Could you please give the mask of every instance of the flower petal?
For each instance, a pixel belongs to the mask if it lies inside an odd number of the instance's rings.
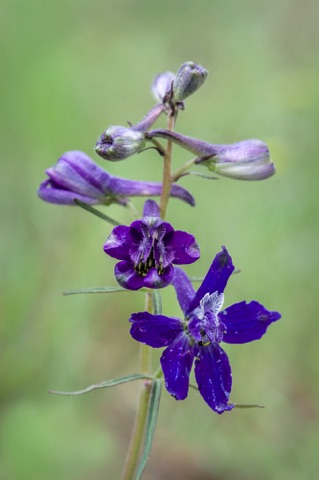
[[[37,192],[38,196],[43,200],[47,202],[55,204],[76,206],[75,199],[87,204],[97,204],[101,201],[97,198],[90,197],[71,191],[60,188],[60,186],[53,181],[48,179],[41,183],[39,188]]]
[[[105,243],[103,248],[104,252],[114,258],[121,260],[127,260],[130,258],[129,253],[130,247],[127,240],[129,233],[130,228],[126,226],[116,226],[112,231],[108,237]]]
[[[280,319],[281,315],[277,312],[268,311],[264,306],[255,301],[248,303],[248,304],[245,301],[235,304],[220,312],[219,317],[226,327],[227,331],[223,336],[223,341],[227,343],[247,343],[261,338],[265,333],[268,327],[271,323]]]
[[[187,312],[189,305],[191,301],[195,295],[195,291],[192,284],[187,275],[180,267],[175,267],[174,272],[173,285],[175,289],[178,301],[182,310],[184,314]]]
[[[189,306],[188,313],[192,312],[199,305],[201,300],[205,295],[206,293],[213,294],[216,290],[219,294],[223,293],[229,278],[235,268],[232,262],[232,259],[225,247],[221,247],[224,249],[216,255],[202,283],[196,293],[195,296]]]
[[[159,288],[163,288],[169,285],[172,281],[174,273],[174,268],[171,264],[169,266],[165,268],[163,274],[159,275],[159,274],[155,268],[150,269],[150,270],[143,279],[143,285],[148,288],[158,289]]]
[[[161,357],[161,364],[164,374],[167,391],[178,400],[182,400],[186,398],[188,394],[189,382],[189,377],[192,366],[194,355],[194,349],[190,342],[188,335],[183,331],[175,338],[174,342],[165,349]]]
[[[141,312],[139,313],[133,313],[129,320],[132,324],[130,332],[132,337],[136,340],[155,348],[166,346],[173,342],[178,335],[183,331],[183,325],[180,319],[173,317],[168,317],[161,315],[153,315],[147,312]]]
[[[143,217],[148,217],[148,216],[160,218],[160,212],[159,207],[155,201],[150,199],[149,199],[145,201],[143,211]]]
[[[123,262],[118,262],[115,266],[114,270],[114,274],[117,281],[122,287],[131,290],[137,290],[145,286],[143,281],[144,277],[139,275],[134,269],[134,264],[130,261],[121,261]]]
[[[231,390],[232,380],[231,369],[227,355],[221,347],[217,343],[213,344],[212,343],[207,346],[201,347],[198,348],[198,355],[195,359],[195,377],[198,385],[199,391],[206,403],[216,412],[220,414],[227,410],[231,410],[234,405],[228,405],[228,401]]]
[[[199,248],[194,236],[186,232],[182,231],[175,231],[172,235],[172,237],[169,242],[167,242],[167,250],[173,250],[174,254],[173,264],[190,264],[196,261],[200,256]]]

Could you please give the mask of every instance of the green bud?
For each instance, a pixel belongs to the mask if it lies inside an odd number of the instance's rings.
[[[208,71],[201,66],[190,61],[183,64],[179,69],[176,75],[176,77],[173,83],[173,97],[175,102],[181,102],[186,98],[191,95],[203,85],[208,74]]]

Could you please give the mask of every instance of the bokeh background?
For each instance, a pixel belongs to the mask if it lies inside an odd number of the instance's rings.
[[[120,476],[134,416],[138,384],[128,384],[78,397],[48,396],[47,389],[75,390],[99,381],[137,371],[139,346],[128,335],[130,312],[144,309],[142,293],[62,297],[63,290],[116,283],[112,276],[114,260],[103,254],[102,245],[112,227],[80,209],[44,204],[35,195],[45,171],[65,150],[82,149],[112,173],[134,179],[154,180],[161,179],[161,160],[153,150],[114,165],[98,158],[93,151],[94,142],[107,126],[138,121],[154,103],[149,89],[155,74],[167,70],[176,71],[184,61],[193,60],[210,70],[205,86],[186,102],[186,109],[178,118],[177,131],[216,143],[229,143],[248,138],[260,138],[268,143],[277,168],[276,176],[264,182],[247,183],[224,179],[214,182],[194,177],[184,178],[182,184],[195,194],[198,206],[193,209],[173,199],[167,216],[176,228],[193,231],[201,247],[201,260],[186,269],[191,275],[203,275],[222,244],[227,246],[240,273],[232,278],[226,292],[226,305],[245,299],[257,299],[269,308],[282,311],[282,320],[271,327],[263,340],[247,345],[226,345],[233,369],[234,385],[231,400],[240,403],[261,403],[267,407],[262,410],[238,410],[219,416],[213,413],[194,390],[185,402],[177,402],[164,391],[151,459],[144,476],[145,480],[233,480],[252,479],[295,480],[316,478],[319,466],[318,384],[319,380],[318,185],[319,58],[318,53],[319,9],[317,0],[270,0],[266,2],[226,0],[202,1],[91,0],[2,0],[0,7],[1,63],[1,321],[1,371],[0,480],[117,480]],[[171,288],[163,291],[164,313],[176,315],[180,314]],[[125,210],[113,205],[104,212],[125,223],[132,221]],[[177,167],[190,156],[175,148],[173,164]]]

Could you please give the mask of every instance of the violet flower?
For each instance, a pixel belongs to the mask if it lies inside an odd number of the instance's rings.
[[[146,200],[144,207],[143,218],[134,222],[129,226],[116,226],[107,239],[104,248],[105,253],[121,261],[116,264],[114,272],[117,281],[122,287],[132,290],[137,290],[143,287],[154,288],[162,288],[171,283],[174,273],[174,268],[172,264],[191,264],[199,258],[199,249],[194,237],[183,231],[175,231],[171,225],[160,218],[158,205],[152,200]]]
[[[274,165],[270,158],[269,150],[266,144],[260,140],[256,139],[245,140],[231,144],[211,144],[198,139],[186,136],[176,132],[172,132],[164,129],[157,129],[147,133],[148,139],[159,137],[168,139],[198,156],[195,163],[201,165],[206,165],[212,171],[220,175],[241,180],[262,180],[274,175],[275,171]]]
[[[229,401],[232,383],[231,367],[226,353],[219,345],[221,341],[228,343],[247,343],[258,339],[262,337],[270,324],[281,317],[280,313],[269,311],[256,301],[237,303],[221,311],[224,298],[223,293],[229,278],[234,270],[232,260],[224,246],[222,251],[217,254],[203,282],[196,293],[189,279],[182,269],[175,269],[173,282],[179,303],[184,315],[184,321],[178,318],[152,314],[145,312],[132,314],[130,321],[132,323],[131,334],[134,339],[153,347],[167,347],[160,358],[168,392],[178,400],[184,400],[188,394],[190,370],[195,359],[195,376],[199,391],[206,403],[216,412],[220,414],[235,407]]]
[[[46,170],[46,172],[49,178],[40,184],[37,194],[44,201],[56,204],[69,205],[76,205],[74,199],[79,200],[87,204],[101,204],[108,205],[112,203],[116,203],[125,206],[128,202],[129,196],[160,196],[163,184],[156,182],[150,182],[136,181],[114,176],[108,173],[94,162],[84,153],[80,151],[71,151],[63,154],[54,166]],[[191,194],[185,189],[177,185],[173,185],[170,196],[178,198],[193,206],[195,202]]]

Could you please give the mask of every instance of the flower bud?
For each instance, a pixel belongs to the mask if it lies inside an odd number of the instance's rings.
[[[134,154],[142,151],[145,147],[145,142],[144,133],[130,128],[119,126],[110,126],[100,137],[96,143],[95,150],[101,157],[107,160],[116,161],[122,160]]]
[[[199,157],[195,163],[201,165],[205,165],[212,171],[220,175],[242,180],[260,180],[265,179],[271,176],[275,173],[275,168],[273,163],[270,158],[269,150],[266,144],[260,140],[254,139],[246,140],[231,144],[211,144],[196,138],[189,137],[176,132],[160,129],[147,132],[147,138],[151,139],[158,137],[168,139],[196,155]]]
[[[161,73],[156,76],[152,84],[151,90],[155,99],[161,102],[165,102],[167,98],[170,94],[172,88],[172,84],[175,78],[175,74],[169,71],[168,71]]]
[[[216,155],[208,159],[198,159],[197,163],[206,165],[212,171],[220,175],[240,180],[262,180],[274,175],[275,171],[274,165],[271,161],[269,151],[267,145],[259,140],[253,139],[243,141],[228,145],[216,145]]]
[[[161,196],[162,184],[158,182],[150,182],[136,181],[114,176],[108,173],[94,162],[84,153],[80,151],[71,151],[63,154],[54,166],[46,170],[46,172],[49,178],[41,183],[37,193],[40,198],[49,203],[65,205],[75,205],[75,199],[87,204],[101,204],[108,205],[112,203],[116,203],[125,206],[128,202],[129,197],[134,196]],[[178,185],[173,185],[169,196],[178,198],[193,206],[195,201],[191,194],[184,188]]]
[[[183,64],[179,69],[176,75],[176,77],[173,83],[173,96],[174,100],[178,102],[182,101],[186,98],[191,95],[202,86],[209,72],[201,66],[190,61]]]

